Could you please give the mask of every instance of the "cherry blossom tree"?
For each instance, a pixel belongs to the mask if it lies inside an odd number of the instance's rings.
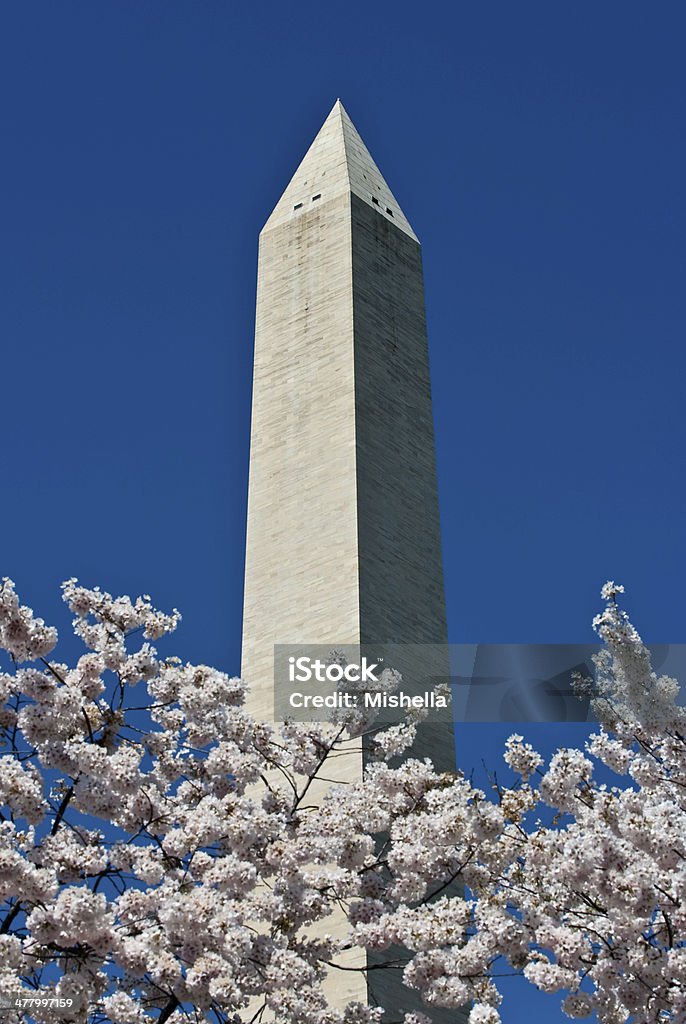
[[[686,727],[675,681],[654,675],[646,649],[617,602],[621,587],[604,587],[605,610],[594,623],[603,641],[593,699],[600,725],[584,750],[560,749],[548,765],[519,735],[510,737],[505,756],[519,783],[485,794],[458,773],[439,773],[410,754],[415,722],[383,729],[351,715],[332,725],[259,723],[245,709],[245,686],[219,671],[161,656],[153,645],[175,629],[180,615],[157,612],[147,596],[133,601],[67,582],[62,589],[85,653],[70,667],[52,658],[58,634],[20,603],[11,580],[0,586],[0,646],[10,655],[0,683],[3,756],[0,765],[0,998],[24,991],[54,1003],[41,1009],[39,1019],[142,1024],[152,1018],[238,1024],[274,1019],[284,1024],[371,1024],[392,1019],[379,1008],[352,1002],[342,1009],[328,1006],[322,983],[349,948],[373,950],[424,998],[425,1013],[405,1014],[402,1024],[431,1024],[434,1007],[466,1008],[471,1024],[499,1024],[498,974],[520,971],[535,987],[562,997],[566,1015],[609,1023],[686,1021],[686,815]],[[366,743],[377,754],[360,783],[331,789],[321,800],[311,801],[311,786],[351,742]],[[327,934],[325,923],[334,913],[350,924],[342,939]],[[614,786],[598,779],[598,766],[618,779]],[[59,1000],[72,999],[76,1009],[71,1019]]]

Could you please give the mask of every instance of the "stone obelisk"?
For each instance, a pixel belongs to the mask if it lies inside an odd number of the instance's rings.
[[[260,233],[253,390],[243,634],[242,675],[251,687],[250,709],[256,716],[273,719],[274,644],[446,644],[447,638],[421,251],[416,235],[340,102],[336,103]],[[397,1012],[422,1005],[405,990],[401,997],[398,972],[372,971],[368,991],[362,976],[340,971],[336,999],[367,998]],[[430,756],[439,770],[455,769],[452,725],[443,721],[422,728],[413,756]],[[341,762],[342,782],[361,778],[363,756],[350,754]],[[461,1020],[455,1012],[435,1020]]]

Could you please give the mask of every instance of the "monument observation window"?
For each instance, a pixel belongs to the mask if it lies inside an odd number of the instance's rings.
[[[320,199],[321,197],[321,193],[319,194],[317,194],[312,197],[312,201],[315,201]]]
[[[303,204],[302,202],[294,205],[293,209],[296,210],[302,208]]]

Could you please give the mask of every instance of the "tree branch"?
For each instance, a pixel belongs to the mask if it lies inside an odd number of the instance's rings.
[[[22,909],[22,904],[18,900],[12,907],[6,916],[0,927],[0,934],[7,934],[13,922]]]
[[[165,1024],[165,1023],[173,1013],[179,1005],[179,1001],[176,995],[172,994],[157,1019],[157,1024]]]

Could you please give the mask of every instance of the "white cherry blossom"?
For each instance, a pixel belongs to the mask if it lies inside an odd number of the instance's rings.
[[[334,725],[258,722],[246,711],[244,683],[212,667],[183,664],[155,649],[181,617],[156,611],[148,597],[129,600],[67,581],[63,592],[85,651],[71,666],[49,659],[58,635],[21,603],[11,582],[0,585],[0,644],[9,656],[0,680],[2,751],[0,766],[0,995],[30,984],[38,993],[77,996],[91,1024],[207,1020],[223,1024],[274,1019],[284,1024],[401,1024],[376,1006],[328,1006],[323,981],[353,945],[401,963],[404,983],[423,998],[424,1010],[404,1014],[402,1024],[428,1024],[446,1007],[471,1024],[499,1024],[498,974],[515,972],[559,1002],[568,1017],[609,1023],[686,1021],[686,726],[675,680],[653,673],[647,650],[617,602],[623,588],[608,583],[596,627],[604,643],[593,700],[601,725],[584,750],[562,749],[547,763],[521,735],[510,736],[504,758],[520,782],[485,793],[458,773],[441,773],[412,754],[417,718],[378,730],[369,719],[339,717]],[[351,738],[368,744],[373,758],[359,784],[329,788],[316,802],[306,798],[312,779],[327,779],[327,765]],[[347,934],[335,939],[326,931],[333,914],[347,917]]]

